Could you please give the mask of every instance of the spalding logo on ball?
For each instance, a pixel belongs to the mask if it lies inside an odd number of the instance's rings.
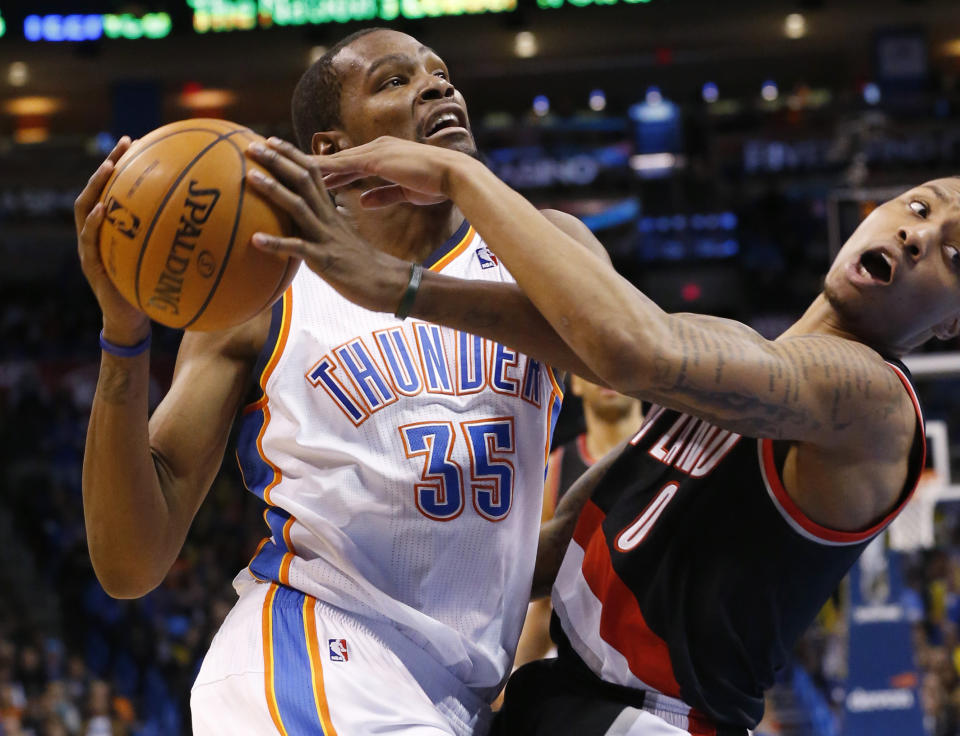
[[[100,235],[100,250],[108,275],[125,298],[157,322],[179,329],[216,330],[242,323],[273,304],[290,283],[299,265],[299,260],[263,252],[249,242],[255,231],[288,236],[293,231],[289,217],[246,186],[245,173],[251,168],[261,168],[243,154],[251,142],[264,140],[244,126],[216,119],[190,119],[163,126],[135,142],[118,163],[101,196],[106,212]]]

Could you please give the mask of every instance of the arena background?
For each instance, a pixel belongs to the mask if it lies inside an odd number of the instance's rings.
[[[80,468],[87,417],[97,373],[99,314],[77,267],[71,205],[86,179],[121,134],[139,135],[161,124],[189,116],[224,117],[289,138],[288,97],[299,75],[321,50],[363,25],[384,25],[410,32],[443,55],[468,102],[477,138],[491,168],[537,204],[565,209],[583,218],[608,248],[617,268],[669,310],[703,311],[741,320],[773,337],[801,312],[816,291],[834,249],[876,202],[929,178],[960,173],[960,7],[955,0],[808,0],[804,2],[659,0],[96,0],[18,3],[0,2],[0,734],[189,734],[188,691],[205,647],[234,599],[229,583],[262,536],[259,502],[242,488],[231,451],[178,561],[160,588],[136,602],[108,599],[93,577],[86,550],[80,500]],[[960,343],[953,341],[911,358],[930,422],[931,465],[918,499],[889,543],[874,545],[804,639],[771,696],[761,734],[898,736],[959,733],[960,509],[950,475],[960,456]],[[155,401],[169,382],[179,334],[157,330],[152,362]],[[578,432],[579,408],[569,401],[555,438],[561,442]]]

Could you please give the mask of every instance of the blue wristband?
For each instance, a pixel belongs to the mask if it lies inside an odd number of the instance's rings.
[[[118,357],[134,357],[144,352],[150,347],[152,334],[148,334],[146,338],[137,344],[130,346],[123,346],[112,343],[105,338],[102,329],[99,338],[99,342],[101,349],[105,352]]]

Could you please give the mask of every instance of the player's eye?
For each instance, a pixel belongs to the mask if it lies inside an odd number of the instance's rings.
[[[449,80],[449,78],[446,72],[441,70],[437,70],[434,74],[439,77],[445,80]]]
[[[947,256],[952,266],[955,270],[960,271],[960,250],[957,246],[951,245],[945,246]]]
[[[401,86],[404,82],[403,78],[398,76],[393,76],[384,81],[380,88],[383,89],[393,87],[397,87]]]
[[[921,200],[911,200],[909,204],[910,209],[921,218],[926,219],[929,215],[930,209],[928,204]]]

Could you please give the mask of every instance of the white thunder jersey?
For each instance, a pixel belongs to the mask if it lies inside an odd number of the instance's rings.
[[[275,309],[271,333],[257,369],[262,397],[245,409],[238,439],[238,455],[246,486],[268,504],[265,516],[272,536],[264,540],[248,568],[255,577],[283,584],[343,609],[393,626],[481,697],[492,697],[509,671],[529,596],[540,518],[545,462],[562,395],[550,368],[507,347],[445,327],[368,311],[347,301],[307,268],[302,268]],[[466,222],[451,239],[423,265],[456,277],[505,282],[514,280]]]

